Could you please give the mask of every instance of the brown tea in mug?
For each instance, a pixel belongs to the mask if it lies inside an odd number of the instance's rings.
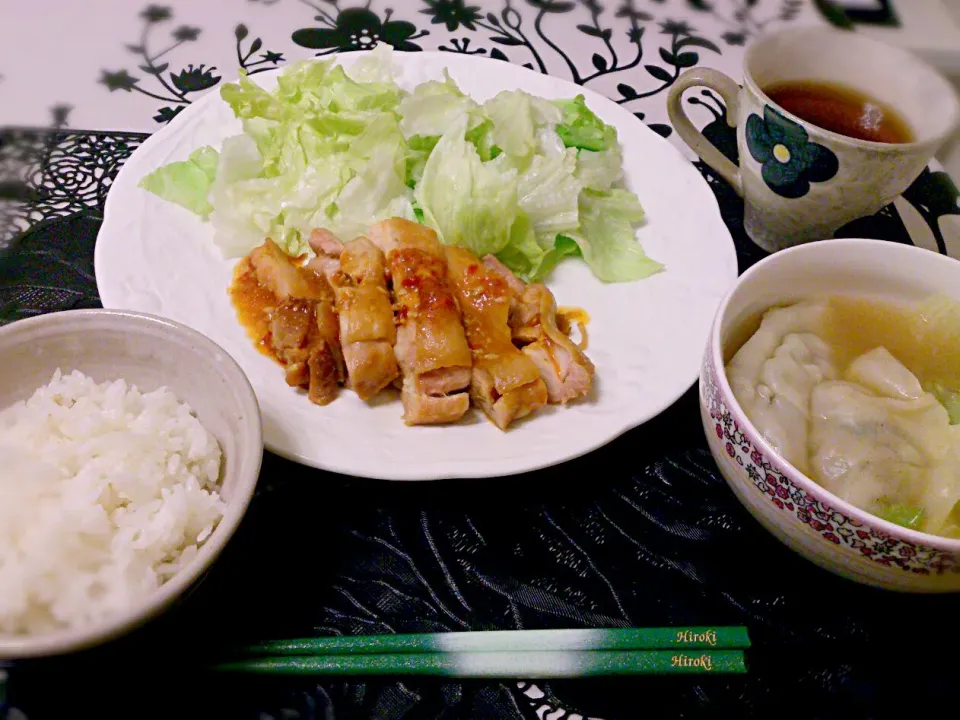
[[[884,143],[908,143],[914,140],[913,133],[901,115],[888,106],[860,92],[838,84],[816,81],[791,81],[772,85],[764,89],[765,94],[781,107],[805,121],[824,129],[856,139]]]

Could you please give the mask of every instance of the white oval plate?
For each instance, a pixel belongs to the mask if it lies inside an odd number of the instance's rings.
[[[590,314],[588,355],[596,365],[595,389],[589,397],[565,407],[548,407],[502,433],[474,409],[456,426],[405,427],[399,397],[380,397],[370,406],[346,389],[327,407],[313,406],[302,393],[285,385],[282,368],[256,350],[237,321],[227,293],[235,260],[224,260],[212,242],[212,228],[194,215],[137,187],[142,177],[165,163],[186,158],[192,150],[241,132],[241,125],[216,91],[208,93],[144,143],[125,164],[112,186],[95,251],[96,278],[103,306],[158,314],[191,326],[215,340],[239,362],[253,384],[262,409],[264,442],[268,450],[302,464],[356,476],[396,480],[507,476],[556,464],[596,449],[668,408],[695,382],[715,309],[738,274],[735,250],[711,190],[695,168],[675,148],[614,102],[590,90],[504,62],[444,53],[395,53],[398,83],[407,90],[428,79],[441,79],[444,67],[463,90],[481,102],[504,90],[519,89],[548,99],[569,98],[583,92],[590,108],[617,130],[623,149],[627,184],[638,196],[649,218],[637,235],[648,255],[666,265],[666,271],[635,283],[602,284],[579,259],[564,261],[548,282],[560,305],[582,306]],[[254,78],[267,89],[275,86],[275,73],[261,73]],[[360,52],[339,59],[348,69]]]

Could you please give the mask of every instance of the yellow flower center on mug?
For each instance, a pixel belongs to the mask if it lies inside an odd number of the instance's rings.
[[[776,160],[782,163],[787,163],[790,159],[790,153],[786,146],[782,144],[776,144],[773,149],[773,154]]]

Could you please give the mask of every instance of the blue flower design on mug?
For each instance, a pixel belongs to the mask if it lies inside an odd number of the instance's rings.
[[[806,130],[800,125],[786,118],[773,108],[765,105],[763,118],[754,113],[748,117],[745,127],[746,144],[752,157],[762,166],[761,175],[766,185],[776,194],[788,199],[799,198],[809,193],[811,182],[825,182],[837,175],[839,164],[836,155],[826,147],[810,141]]]

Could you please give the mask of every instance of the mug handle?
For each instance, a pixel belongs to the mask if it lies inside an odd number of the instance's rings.
[[[692,87],[706,87],[718,93],[726,105],[726,119],[729,126],[735,129],[739,112],[740,87],[733,79],[721,72],[707,68],[692,68],[681,74],[670,89],[667,98],[667,108],[670,121],[679,136],[701,159],[731,185],[737,194],[742,197],[742,182],[739,168],[718,150],[691,122],[682,104],[682,97],[685,90]]]

